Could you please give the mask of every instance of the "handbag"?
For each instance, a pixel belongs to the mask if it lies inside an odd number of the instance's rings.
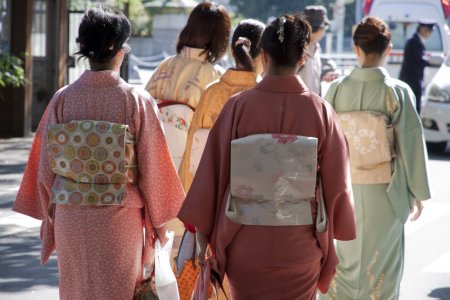
[[[178,255],[174,259],[175,261],[174,272],[176,276],[180,298],[180,300],[190,300],[198,277],[200,273],[201,268],[198,264],[196,257],[196,241],[195,234],[185,229],[179,249]],[[212,286],[210,286],[208,293],[208,297],[212,297]]]

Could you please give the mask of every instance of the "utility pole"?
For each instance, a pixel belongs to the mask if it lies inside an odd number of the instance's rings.
[[[361,21],[362,17],[362,0],[355,0],[355,22],[353,23],[357,24]]]
[[[128,82],[129,76],[129,55],[131,54],[127,53],[124,57],[120,70],[120,74],[121,78],[127,82]],[[124,13],[127,18],[129,18],[129,1],[126,1],[124,4]]]
[[[337,39],[337,53],[342,53],[343,51],[344,35],[344,29],[345,9],[345,5],[344,0],[336,0],[334,5],[333,8],[333,21],[335,26],[335,30]]]

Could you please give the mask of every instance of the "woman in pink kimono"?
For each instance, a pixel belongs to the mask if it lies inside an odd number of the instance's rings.
[[[261,39],[262,57],[265,77],[254,88],[232,96],[224,107],[211,131],[193,183],[178,216],[183,221],[196,226],[200,261],[205,259],[206,247],[208,243],[212,253],[210,258],[213,268],[222,278],[226,274],[230,288],[232,299],[315,299],[317,288],[326,292],[334,274],[337,261],[332,239],[350,240],[355,238],[355,221],[351,203],[352,193],[349,172],[348,151],[344,135],[337,123],[337,118],[331,106],[318,96],[307,89],[300,77],[295,75],[304,61],[305,49],[310,39],[311,28],[301,15],[287,15],[274,20],[265,30]]]
[[[58,91],[49,104],[38,128],[20,189],[13,210],[41,220],[42,263],[46,263],[53,250],[57,251],[60,280],[60,299],[132,299],[136,287],[144,279],[144,269],[149,267],[152,254],[152,239],[154,235],[164,243],[166,231],[165,223],[176,216],[184,197],[182,188],[165,142],[155,102],[146,91],[138,91],[120,78],[119,69],[125,54],[129,49],[126,43],[130,35],[130,23],[124,15],[106,6],[99,6],[87,11],[81,21],[77,41],[80,55],[88,59],[91,70],[84,72],[78,80]]]

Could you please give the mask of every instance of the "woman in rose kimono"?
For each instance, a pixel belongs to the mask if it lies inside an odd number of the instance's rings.
[[[333,245],[333,238],[347,240],[355,239],[355,227],[353,211],[351,205],[352,196],[348,163],[348,152],[344,135],[337,123],[337,118],[332,107],[315,94],[309,91],[296,73],[304,62],[305,49],[309,42],[311,33],[310,26],[301,15],[287,15],[276,19],[265,29],[261,39],[261,52],[265,77],[254,88],[232,96],[225,105],[210,133],[198,170],[178,217],[183,221],[196,226],[200,261],[205,259],[206,247],[208,243],[213,254],[210,258],[213,268],[222,277],[227,276],[232,299],[315,299],[317,288],[325,292],[328,288],[337,263]]]
[[[171,105],[160,110],[167,140],[175,165],[179,168],[186,144],[187,134],[191,121],[193,111],[197,106],[201,96],[207,85],[219,78],[223,72],[222,68],[214,64],[223,57],[227,49],[230,33],[231,20],[225,8],[218,4],[207,2],[202,2],[195,7],[189,17],[186,25],[180,33],[176,48],[177,54],[164,60],[157,68],[148,82],[145,89],[160,103],[164,102]]]
[[[57,251],[60,280],[60,299],[132,299],[136,286],[143,280],[145,267],[149,267],[152,251],[153,234],[165,243],[166,222],[175,217],[184,198],[184,194],[168,150],[157,114],[156,104],[146,91],[138,91],[120,78],[119,71],[124,55],[129,49],[126,43],[130,35],[130,23],[123,14],[105,5],[87,10],[81,21],[77,41],[80,55],[88,59],[91,69],[83,73],[78,80],[58,91],[49,104],[38,128],[23,179],[13,209],[19,212],[41,220],[42,257],[41,262],[46,263],[53,250]]]
[[[185,191],[188,191],[192,181],[198,161],[191,161],[191,158],[200,159],[204,147],[203,140],[207,138],[207,134],[217,118],[225,103],[233,94],[252,88],[256,85],[260,78],[262,71],[262,64],[260,54],[259,40],[266,25],[256,20],[248,19],[240,22],[234,32],[231,41],[231,52],[236,63],[235,68],[231,68],[226,71],[219,80],[210,85],[201,96],[200,100],[195,112],[190,126],[185,150],[179,171],[179,175]],[[194,150],[196,157],[192,156]]]
[[[338,241],[336,248],[340,263],[329,292],[319,299],[398,299],[404,263],[404,225],[410,213],[415,210],[412,221],[419,217],[423,208],[421,201],[430,198],[426,164],[427,158],[421,121],[414,107],[415,101],[413,92],[407,84],[391,77],[383,66],[391,49],[391,35],[387,25],[377,17],[367,17],[358,24],[353,36],[355,52],[360,66],[354,68],[350,74],[333,82],[325,97],[333,106],[340,116],[342,127],[348,139],[351,158],[351,171],[357,226],[357,239],[353,241]],[[381,119],[380,126],[373,126],[372,120]]]

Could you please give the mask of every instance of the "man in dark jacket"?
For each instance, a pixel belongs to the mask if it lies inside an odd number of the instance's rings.
[[[424,75],[424,68],[429,65],[428,60],[424,57],[425,47],[424,43],[428,37],[432,34],[434,23],[430,22],[419,22],[416,32],[406,43],[404,50],[404,57],[401,68],[399,79],[405,82],[410,86],[416,97],[416,110],[420,115],[421,108],[422,86]]]

